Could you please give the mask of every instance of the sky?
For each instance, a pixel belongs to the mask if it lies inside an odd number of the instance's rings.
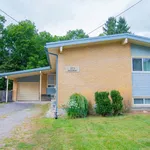
[[[77,29],[83,29],[87,33],[88,33],[97,27],[105,22],[110,16],[114,16],[118,14],[126,9],[140,0],[71,0],[14,0],[0,0],[0,8],[19,21],[23,20],[28,19],[35,23],[36,26],[39,31],[45,31],[49,32],[53,35],[65,35],[67,31]],[[127,20],[128,24],[131,28],[131,32],[135,34],[150,37],[150,0],[143,0],[143,1],[122,15]],[[98,36],[102,31],[102,27],[91,34],[88,36]],[[14,21],[6,16],[7,22],[6,26],[11,23],[15,23]],[[1,15],[5,15],[4,14],[0,12]]]

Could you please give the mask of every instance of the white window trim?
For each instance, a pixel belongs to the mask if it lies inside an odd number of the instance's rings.
[[[138,56],[138,58],[136,55],[134,58],[133,56],[131,60],[132,64],[131,62],[132,66],[132,73],[146,73],[150,74],[150,71],[144,71],[144,68],[143,59],[147,58],[150,59],[150,57],[149,56],[145,57],[147,56],[140,56],[142,57]],[[142,59],[142,71],[134,71],[133,68],[133,59]]]

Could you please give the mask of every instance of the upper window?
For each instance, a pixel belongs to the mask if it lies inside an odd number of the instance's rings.
[[[142,59],[137,58],[133,58],[133,71],[142,71]]]
[[[143,63],[144,71],[150,71],[150,59],[149,58],[145,58],[144,60],[143,58]]]
[[[150,71],[150,58],[133,58],[132,61],[133,67],[133,71]]]

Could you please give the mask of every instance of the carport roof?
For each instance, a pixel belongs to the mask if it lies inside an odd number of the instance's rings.
[[[0,73],[0,77],[10,76],[15,75],[24,74],[36,72],[43,71],[50,70],[50,66],[45,67],[37,68],[25,70],[12,72],[2,73]]]

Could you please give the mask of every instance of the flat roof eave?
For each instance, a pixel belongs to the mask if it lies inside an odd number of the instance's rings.
[[[16,76],[21,75],[23,75],[24,73],[25,76],[30,75],[35,73],[36,75],[37,72],[50,70],[50,66],[48,66],[46,67],[36,68],[32,69],[24,70],[12,72],[0,73],[0,77],[13,76],[13,78],[16,74]]]
[[[46,43],[45,48],[55,48],[69,46],[73,46],[75,47],[79,45],[85,44],[96,43],[100,42],[101,43],[108,41],[114,41],[118,40],[117,41],[127,38],[132,41],[137,41],[145,43],[149,43],[148,44],[150,43],[150,38],[146,37],[139,36],[132,34],[127,33],[123,34],[118,34],[105,36],[93,37],[80,39],[70,40],[62,41],[54,42]]]

